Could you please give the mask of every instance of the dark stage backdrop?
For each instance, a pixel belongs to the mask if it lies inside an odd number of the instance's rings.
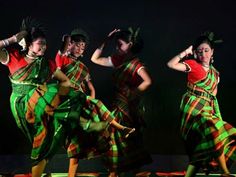
[[[111,93],[112,89],[111,80],[112,69],[101,67],[91,63],[89,59],[92,53],[108,33],[115,28],[126,28],[130,26],[141,28],[141,33],[145,42],[145,46],[140,58],[146,65],[153,79],[153,85],[145,95],[147,129],[146,127],[144,139],[149,151],[154,154],[186,154],[179,133],[179,126],[180,120],[178,114],[178,110],[181,97],[185,90],[186,74],[174,71],[167,68],[166,64],[168,60],[192,44],[192,41],[203,31],[210,28],[224,40],[223,45],[216,50],[214,55],[216,68],[221,72],[221,79],[219,87],[218,98],[223,117],[227,121],[236,126],[235,96],[236,86],[236,59],[235,55],[236,27],[236,19],[235,4],[234,0],[207,0],[203,1],[159,0],[86,0],[46,1],[40,0],[24,1],[1,1],[0,14],[1,19],[0,28],[0,40],[17,33],[22,19],[27,16],[32,16],[44,23],[47,28],[48,44],[47,56],[51,58],[55,56],[57,49],[60,45],[61,36],[78,26],[83,28],[90,34],[90,44],[83,60],[87,64],[90,69],[93,81],[96,88],[96,96],[107,104],[111,103]],[[0,154],[21,154],[28,153],[30,149],[30,145],[16,125],[10,111],[9,100],[11,89],[8,77],[8,69],[4,66],[0,64]],[[61,149],[58,153],[65,153]],[[108,52],[112,48],[106,48]]]

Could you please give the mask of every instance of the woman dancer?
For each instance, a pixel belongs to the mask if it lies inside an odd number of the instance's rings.
[[[108,161],[109,175],[111,177],[117,176],[118,172],[119,172],[137,169],[143,165],[151,162],[151,158],[145,149],[142,140],[142,129],[144,125],[143,114],[143,109],[141,102],[142,94],[151,86],[151,79],[146,69],[143,64],[137,56],[143,47],[143,41],[140,36],[139,29],[134,30],[130,28],[127,30],[123,30],[115,29],[110,33],[104,43],[98,48],[94,52],[91,59],[95,64],[114,68],[114,73],[113,78],[115,85],[115,97],[112,105],[112,109],[118,121],[125,125],[135,127],[136,133],[128,139],[125,139],[120,136],[120,131],[113,130],[112,136],[113,144],[111,150],[107,154]],[[109,40],[113,38],[115,38],[117,53],[107,57],[102,56],[103,49]]]
[[[10,100],[11,109],[17,125],[29,139],[32,144],[31,158],[33,162],[32,173],[32,177],[41,177],[47,162],[55,153],[58,147],[64,143],[66,137],[70,137],[75,129],[80,129],[80,127],[88,129],[90,126],[94,126],[95,123],[80,117],[86,106],[86,95],[81,92],[76,92],[69,87],[73,86],[66,76],[61,71],[56,69],[54,62],[45,59],[44,55],[46,48],[46,40],[43,26],[35,19],[27,18],[23,20],[21,31],[9,38],[0,41],[0,61],[9,68],[10,74],[10,80],[12,84],[12,92]],[[107,121],[105,125],[110,123],[116,127],[125,130],[125,128],[118,124],[114,124],[114,118],[108,114],[106,115]],[[60,81],[60,84],[54,83],[48,84],[46,83],[53,77]],[[18,42],[25,47],[23,51],[17,46],[12,45]],[[96,106],[89,108],[88,114],[92,113]]]
[[[214,39],[214,34],[211,32],[207,32],[197,38],[193,46],[189,47],[171,59],[167,65],[172,69],[187,73],[187,92],[183,95],[180,107],[182,121],[181,122],[181,133],[185,143],[187,152],[189,156],[189,163],[186,174],[186,177],[195,176],[197,171],[202,167],[209,170],[207,172],[214,167],[212,166],[217,163],[222,169],[224,173],[223,176],[231,176],[226,162],[230,160],[235,160],[235,147],[236,129],[226,122],[222,120],[219,107],[216,96],[217,92],[217,86],[220,80],[219,77],[219,73],[213,65],[213,60],[214,46],[218,41]],[[194,58],[188,58],[190,54],[194,54]]]
[[[89,71],[85,64],[80,60],[88,44],[89,39],[87,34],[82,28],[77,28],[72,31],[70,35],[63,36],[63,40],[61,49],[57,52],[56,58],[57,68],[61,70],[70,80],[78,89],[78,90],[90,95],[90,97],[87,97],[87,102],[94,100],[95,94],[95,90],[91,81]],[[91,143],[87,143],[89,146],[82,148],[87,151],[82,155],[80,154],[74,153],[70,155],[70,159],[69,176],[75,176],[78,166],[79,159],[84,158],[90,158],[91,156],[100,155],[106,151],[108,151],[108,146],[102,147],[105,145],[103,141],[99,142],[94,146],[91,142],[94,142],[97,138],[101,140],[105,139],[104,134],[110,139],[110,134],[108,130],[104,132],[93,133],[93,137],[83,139]],[[96,115],[90,116],[91,119],[96,122],[104,121],[106,119],[101,115],[104,115],[103,110],[103,103],[99,100],[97,100],[97,105],[102,105],[97,109],[101,116],[99,117]],[[71,141],[70,147],[75,147],[76,141]],[[135,130],[130,128],[130,132],[124,136],[127,136]],[[75,133],[75,139],[78,137]],[[81,153],[81,148],[80,151]]]

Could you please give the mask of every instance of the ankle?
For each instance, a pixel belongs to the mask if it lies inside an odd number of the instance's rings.
[[[109,177],[118,177],[117,173],[115,172],[110,172],[108,176]]]
[[[132,134],[135,130],[135,128],[123,127],[125,128],[121,131],[123,132],[125,138],[128,138],[130,134]]]

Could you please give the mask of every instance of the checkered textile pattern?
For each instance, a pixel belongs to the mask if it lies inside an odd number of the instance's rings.
[[[181,113],[181,132],[182,136],[185,141],[186,149],[188,154],[190,158],[190,163],[205,166],[209,166],[211,161],[216,161],[217,157],[224,153],[227,161],[230,162],[229,159],[236,160],[235,151],[235,147],[236,129],[226,122],[222,120],[219,107],[216,96],[215,97],[213,93],[217,86],[219,74],[217,70],[212,66],[211,66],[205,78],[195,83],[187,83],[187,92],[183,95],[180,107]]]

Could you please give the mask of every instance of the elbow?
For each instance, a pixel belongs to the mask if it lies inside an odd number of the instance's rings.
[[[97,54],[97,50],[96,50],[91,57],[91,61],[94,63],[97,63],[98,59],[98,58],[101,56]]]
[[[150,79],[147,83],[148,87],[152,85],[152,80]]]
[[[173,69],[174,68],[174,64],[172,62],[168,62],[167,65],[167,67]]]
[[[172,68],[172,65],[169,61],[167,64],[167,67]]]
[[[96,57],[92,56],[91,59],[92,62],[95,63],[96,63],[97,59]]]
[[[146,84],[145,83],[147,90],[152,84],[152,80],[150,79],[145,82]]]

